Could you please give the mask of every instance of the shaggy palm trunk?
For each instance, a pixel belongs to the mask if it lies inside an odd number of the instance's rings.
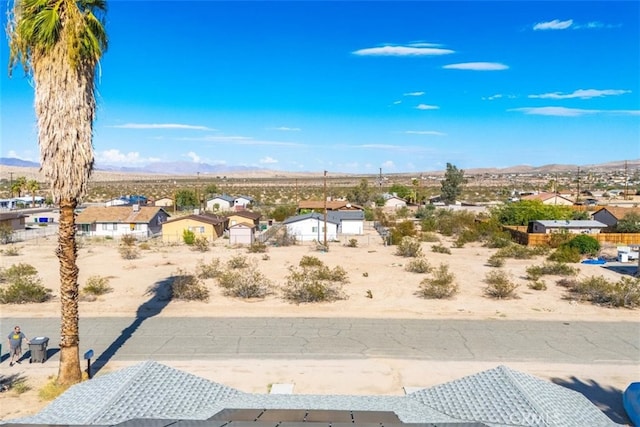
[[[78,300],[78,268],[76,263],[77,251],[75,236],[76,229],[75,224],[75,209],[77,204],[73,201],[63,200],[60,204],[60,213],[57,255],[59,259],[60,284],[61,318],[60,361],[58,377],[58,384],[73,384],[81,381],[82,377],[79,358],[79,323]]]
[[[61,38],[51,50],[34,56],[33,63],[35,90],[35,103],[42,172],[50,184],[54,201],[60,204],[61,211],[57,255],[59,259],[60,277],[61,319],[60,362],[57,383],[67,385],[78,383],[82,378],[79,354],[78,274],[74,210],[86,192],[86,188],[93,165],[92,129],[95,111],[94,83],[95,61],[72,63],[68,53],[70,35],[63,31]]]

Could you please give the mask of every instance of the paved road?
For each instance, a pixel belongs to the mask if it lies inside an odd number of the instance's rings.
[[[484,320],[451,320],[287,318],[184,318],[151,317],[138,319],[116,318],[81,318],[81,353],[93,348],[95,362],[151,360],[202,360],[256,358],[296,359],[369,358],[393,358],[423,360],[536,362],[590,364],[640,364],[640,322],[583,322]],[[57,347],[59,332],[59,318],[23,319],[2,318],[0,331],[7,334],[14,324],[19,324],[29,337],[50,336],[49,351],[50,359],[58,359]]]

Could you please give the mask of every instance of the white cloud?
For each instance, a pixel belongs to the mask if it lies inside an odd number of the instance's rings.
[[[573,98],[588,99],[597,97],[612,96],[623,95],[621,94],[632,93],[628,90],[620,90],[608,89],[604,90],[590,89],[579,89],[571,93],[565,93],[557,92],[533,95],[527,96],[530,98],[553,99],[569,99]]]
[[[203,130],[211,131],[216,130],[205,126],[194,125],[180,124],[165,123],[167,124],[155,124],[133,123],[127,123],[129,124],[118,125],[112,126],[116,128],[133,129],[170,129],[193,130]]]
[[[396,167],[393,161],[389,160],[387,160],[381,164],[381,167],[384,169],[392,169],[392,171]]]
[[[273,146],[285,146],[292,147],[301,146],[304,144],[297,143],[276,141],[264,140],[256,140],[251,137],[241,136],[204,136],[202,137],[187,137],[175,138],[176,140],[183,141],[196,141],[218,143],[223,144],[225,143],[239,145]]]
[[[504,70],[509,68],[508,66],[500,63],[486,62],[469,62],[467,63],[463,63],[449,64],[442,67],[442,68],[447,69],[470,70],[477,71],[495,71]]]
[[[511,109],[506,111],[518,111],[530,115],[558,116],[567,117],[574,117],[593,114],[609,114],[632,115],[640,115],[640,110],[606,110],[584,109],[567,108],[565,107],[547,106],[549,107],[527,107]]]
[[[187,158],[188,157],[195,163],[201,163],[202,159],[196,153],[192,151],[191,151],[186,154]]]
[[[541,22],[537,23],[533,26],[533,30],[563,30],[568,28],[573,25],[573,20],[571,19],[564,21],[560,21],[557,19],[545,22]]]
[[[488,100],[492,101],[492,100],[504,98],[513,99],[517,98],[517,96],[511,94],[507,95],[503,94],[496,94],[486,97],[482,97],[482,100]]]
[[[278,163],[278,160],[275,159],[269,156],[268,156],[259,160],[259,163],[262,164],[273,164]]]
[[[403,96],[421,96],[425,94],[425,92],[423,91],[414,91],[416,92],[412,92],[404,93]]]
[[[390,46],[390,45],[379,47],[360,49],[352,52],[353,54],[361,56],[431,56],[451,54],[455,52],[453,50],[434,47],[423,47],[425,44],[415,44],[417,45],[401,46]]]
[[[284,131],[299,131],[302,129],[298,128],[290,127],[280,126],[282,127],[278,127],[272,128],[273,130]]]
[[[398,101],[394,101],[393,104],[393,105],[397,105],[402,103],[402,101],[400,100],[396,100]]]
[[[405,131],[404,133],[408,134],[423,135],[429,135],[442,136],[446,136],[447,134],[442,132],[436,131]]]
[[[415,108],[421,110],[435,110],[440,108],[439,106],[423,104],[420,104],[415,107]]]
[[[148,163],[151,159],[142,158],[138,152],[132,152],[124,153],[117,149],[111,149],[95,153],[96,163],[113,164],[141,164]]]

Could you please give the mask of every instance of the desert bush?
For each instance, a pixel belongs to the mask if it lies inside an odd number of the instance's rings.
[[[418,295],[424,298],[433,299],[439,299],[450,298],[458,292],[458,286],[455,282],[455,275],[449,271],[448,265],[444,264],[440,264],[438,268],[433,272],[431,277],[428,277],[422,280],[419,286]]]
[[[15,247],[10,247],[5,249],[5,250],[0,251],[4,256],[16,256],[20,255],[20,250],[19,248],[14,246]]]
[[[396,255],[407,257],[417,257],[421,255],[422,251],[421,244],[419,240],[413,237],[405,236],[399,243],[396,249]]]
[[[151,249],[151,245],[147,242],[142,242],[137,246],[142,250],[149,250]]]
[[[206,236],[197,236],[194,241],[192,245],[192,249],[195,250],[202,252],[206,252],[210,250],[209,242]]]
[[[480,240],[481,236],[479,230],[475,229],[468,229],[462,230],[458,235],[453,245],[457,248],[462,248],[467,243],[476,242]]]
[[[484,246],[490,248],[503,248],[508,246],[512,244],[511,236],[507,231],[503,231],[501,232],[497,232],[490,234],[484,242]]]
[[[571,234],[566,232],[562,232],[558,233],[553,233],[551,234],[549,239],[549,243],[548,243],[551,248],[557,248],[566,243],[571,239]]]
[[[171,285],[171,295],[172,299],[192,301],[190,300],[209,301],[209,291],[202,281],[196,275],[188,273],[186,270],[178,269],[173,275]]]
[[[324,266],[324,265],[323,261],[318,258],[314,256],[310,256],[304,255],[299,262],[299,266],[302,267],[319,267]]]
[[[251,253],[266,253],[267,251],[267,246],[264,242],[254,241],[248,248],[248,252]]]
[[[110,279],[107,277],[96,275],[89,277],[85,285],[82,289],[84,293],[97,296],[105,294],[110,292],[113,290],[109,283]]]
[[[520,245],[515,243],[512,243],[507,246],[500,248],[495,254],[496,257],[510,258],[517,259],[530,259],[536,256],[543,255],[548,252],[548,248],[542,246],[534,247],[529,247]]]
[[[196,274],[198,278],[203,279],[208,279],[217,277],[220,273],[220,260],[214,257],[209,263],[205,263],[203,259],[197,261],[196,267]]]
[[[566,244],[568,247],[577,249],[581,255],[596,255],[600,249],[600,244],[597,239],[591,236],[584,234],[582,234],[572,238]]]
[[[487,263],[488,266],[497,268],[502,267],[503,267],[505,263],[505,259],[504,257],[496,256],[496,253],[488,258]]]
[[[417,257],[409,262],[406,266],[405,270],[416,273],[428,273],[432,271],[432,268],[425,257]]]
[[[320,268],[298,268],[291,266],[285,284],[282,288],[283,296],[286,300],[297,303],[324,302],[346,299],[346,296],[342,290],[342,281],[332,281],[324,279],[316,273]]]
[[[194,232],[193,231],[188,229],[184,229],[183,232],[183,240],[185,244],[189,245],[193,245],[196,237]]]
[[[26,277],[30,277],[34,276],[38,274],[36,268],[29,264],[23,263],[19,263],[11,266],[5,269],[0,270],[0,282],[8,282],[10,283],[16,280]]]
[[[139,251],[137,247],[133,246],[120,246],[118,250],[119,252],[121,257],[126,260],[130,260],[139,258]]]
[[[527,279],[532,280],[537,280],[541,277],[545,275],[574,276],[578,274],[578,269],[570,266],[565,263],[557,262],[546,262],[541,265],[533,265],[526,268],[527,275]]]
[[[0,304],[12,304],[35,303],[41,303],[51,299],[51,290],[44,287],[41,283],[41,279],[36,276],[24,276],[16,279],[8,286],[0,288]]]
[[[437,244],[439,245],[432,245],[431,249],[433,253],[451,254],[451,250],[443,245],[441,244]]]
[[[417,232],[414,224],[412,220],[406,220],[396,224],[390,228],[390,245],[397,245],[401,243],[404,237],[411,237],[415,236]]]
[[[487,285],[485,289],[485,294],[490,297],[498,299],[507,299],[516,297],[515,290],[519,286],[513,283],[507,273],[501,270],[495,270],[487,273],[484,280]]]
[[[537,290],[545,290],[548,288],[547,287],[546,283],[542,280],[536,280],[528,284],[528,286],[530,289]]]
[[[239,254],[234,256],[227,261],[227,267],[230,269],[239,269],[246,268],[249,264],[247,257],[244,255]]]
[[[551,261],[562,263],[576,263],[580,261],[582,257],[579,251],[579,249],[570,247],[566,245],[561,245],[546,258]]]
[[[423,242],[427,242],[431,243],[440,242],[440,240],[437,234],[432,232],[422,232],[420,235],[420,240]]]
[[[122,245],[129,246],[133,246],[136,244],[137,240],[135,236],[130,234],[126,234],[122,236],[120,240]]]
[[[38,393],[38,397],[44,401],[50,401],[54,400],[66,391],[71,385],[65,384],[58,384],[56,376],[51,376],[43,387],[39,389]]]
[[[271,239],[271,240],[275,246],[279,246],[283,247],[295,245],[296,243],[296,239],[295,235],[290,234],[287,228],[288,227],[284,227],[276,233]]]
[[[592,303],[616,307],[634,308],[640,306],[640,278],[623,277],[617,282],[611,282],[601,276],[592,276],[579,280],[575,280],[565,284],[570,292],[577,295],[582,300],[586,300]]]
[[[10,224],[3,222],[0,226],[0,244],[7,244],[12,242],[13,240],[14,231],[12,226]]]
[[[241,270],[235,269],[229,269],[221,273],[218,278],[218,285],[223,288],[224,295],[241,298],[263,298],[272,292],[272,282],[253,265]]]
[[[356,248],[358,245],[358,240],[354,238],[350,238],[345,246],[353,248]]]
[[[11,385],[11,389],[14,393],[19,395],[31,390],[31,386],[27,383],[26,378],[18,378],[18,379],[12,382]]]

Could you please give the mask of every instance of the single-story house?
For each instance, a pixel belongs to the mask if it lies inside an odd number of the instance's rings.
[[[576,234],[595,234],[600,233],[601,230],[607,227],[607,225],[601,222],[594,220],[538,220],[529,222],[527,232],[530,233],[539,233],[548,234],[566,232]]]
[[[255,204],[255,200],[252,198],[248,196],[244,195],[240,195],[236,197],[235,197],[233,206],[237,208],[239,207],[244,208],[248,207],[247,206]]]
[[[397,209],[408,206],[407,205],[407,201],[397,196],[396,194],[385,193],[381,196],[384,200],[384,207],[387,208]]]
[[[173,198],[168,197],[164,197],[158,199],[154,201],[154,206],[167,207],[172,207],[174,203],[173,202]]]
[[[26,225],[26,218],[29,216],[21,213],[6,212],[4,213],[0,213],[0,223],[3,227],[8,225],[13,231],[18,230],[24,230]]]
[[[253,223],[243,222],[238,222],[232,225],[229,225],[228,231],[229,237],[229,243],[236,245],[253,245],[255,238],[255,231],[257,227]]]
[[[246,223],[251,224],[257,228],[262,214],[246,210],[241,210],[235,212],[227,213],[226,215],[228,222],[228,226],[229,228],[234,225],[240,223]]]
[[[7,199],[0,199],[0,209],[5,209],[9,210],[18,208],[19,207],[34,207],[38,205],[42,206],[45,202],[45,198],[41,196],[34,196],[36,197],[28,196],[24,196]],[[33,204],[35,200],[35,206]]]
[[[230,211],[235,204],[235,198],[226,194],[222,194],[206,201],[206,211]]]
[[[163,223],[166,222],[170,215],[161,207],[149,206],[141,206],[136,204],[131,206],[112,206],[108,207],[98,206],[90,206],[78,213],[76,217],[77,233],[81,235],[93,236],[116,237],[120,237],[124,235],[132,235],[148,237],[157,234],[161,232]]]
[[[326,206],[327,211],[363,211],[363,207],[343,200],[327,200],[326,202],[322,200],[305,200],[299,202],[297,210],[298,213],[304,212],[307,213],[311,211],[319,213],[323,213]]]
[[[352,211],[327,211],[327,219],[338,223],[338,234],[349,235],[362,235],[364,232],[364,211],[358,210]]]
[[[136,204],[141,205],[147,205],[147,199],[145,196],[135,195],[129,195],[125,196],[122,196],[118,198],[112,199],[104,203],[108,207],[113,206],[117,206],[132,205]]]
[[[599,221],[605,224],[609,227],[615,227],[619,220],[623,219],[627,214],[632,213],[640,215],[640,208],[636,207],[626,207],[608,206],[600,209],[596,211],[592,214],[592,219]]]
[[[325,220],[324,215],[315,212],[289,217],[282,222],[287,228],[288,233],[293,236],[299,241],[313,241],[324,242],[325,230]],[[335,219],[330,219],[327,214],[326,223],[326,232],[327,240],[337,240],[339,222]]]
[[[222,236],[224,232],[227,219],[221,216],[209,214],[191,214],[193,215],[184,216],[170,220],[164,223],[162,227],[162,240],[167,243],[176,242],[183,242],[183,234],[185,230],[192,231],[198,237],[204,236],[211,242]]]
[[[545,425],[572,427],[596,426],[613,427],[619,426],[580,392],[502,365],[445,383],[394,396],[266,394],[244,392],[214,381],[152,361],[146,361],[105,374],[72,386],[36,415],[6,421],[23,425],[143,426],[187,425],[192,426],[308,426],[317,427],[334,425],[375,426],[498,426],[531,427]]]
[[[570,206],[574,204],[574,201],[568,198],[557,193],[547,193],[543,192],[541,193],[534,194],[523,196],[522,195],[521,200],[537,200],[541,202],[546,205],[559,205]]]

